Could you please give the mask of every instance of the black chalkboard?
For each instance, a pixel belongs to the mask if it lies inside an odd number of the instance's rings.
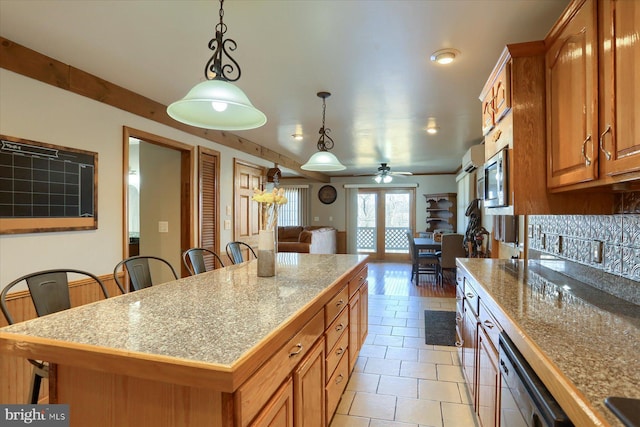
[[[0,135],[0,232],[46,231],[97,228],[97,153]],[[38,218],[38,222],[27,221]],[[11,227],[12,223],[19,227]]]

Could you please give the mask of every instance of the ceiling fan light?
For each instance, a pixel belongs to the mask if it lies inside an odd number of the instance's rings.
[[[314,153],[305,164],[301,166],[301,169],[309,171],[318,171],[322,172],[337,171],[345,170],[346,166],[342,165],[339,161],[335,155],[327,151],[319,151]]]
[[[382,177],[378,175],[379,176],[375,176],[374,178],[374,181],[379,184],[380,183],[382,182]]]
[[[386,184],[392,182],[393,178],[391,177],[393,176],[387,175],[383,177],[382,181]]]
[[[265,124],[267,120],[265,114],[254,107],[244,92],[236,86],[223,80],[207,80],[196,85],[189,91],[185,97],[169,105],[167,112],[169,116],[178,121],[189,125],[207,129],[230,130],[243,130],[256,128]]]

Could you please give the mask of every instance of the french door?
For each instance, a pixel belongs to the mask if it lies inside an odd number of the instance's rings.
[[[415,218],[415,188],[360,188],[357,194],[357,230],[356,245],[358,253],[368,253],[372,259],[396,261],[407,260],[409,256],[409,250],[406,235],[406,229],[414,230]]]

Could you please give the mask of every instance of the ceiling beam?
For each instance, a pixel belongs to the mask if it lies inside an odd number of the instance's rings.
[[[56,60],[5,38],[0,36],[0,67],[53,86],[75,93],[196,136],[264,159],[296,172],[300,176],[322,182],[330,182],[330,177],[323,173],[302,170],[298,162],[284,155],[229,132],[198,128],[175,121],[166,112],[167,106],[64,63]]]

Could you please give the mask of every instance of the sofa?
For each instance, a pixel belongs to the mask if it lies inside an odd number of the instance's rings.
[[[332,254],[336,253],[336,229],[331,227],[319,226],[282,226],[278,228],[277,240],[278,238],[278,252],[291,252],[320,254]]]

